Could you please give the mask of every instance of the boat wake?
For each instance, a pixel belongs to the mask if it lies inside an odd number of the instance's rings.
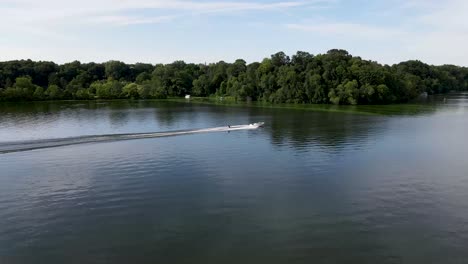
[[[90,143],[108,142],[117,141],[137,139],[153,138],[174,136],[215,132],[224,132],[240,130],[247,130],[256,129],[263,126],[263,122],[246,125],[227,126],[201,129],[191,130],[185,130],[161,132],[143,133],[114,134],[98,135],[94,135],[74,137],[50,139],[31,140],[23,141],[6,142],[0,143],[0,154],[32,150],[39,149],[56,147]]]

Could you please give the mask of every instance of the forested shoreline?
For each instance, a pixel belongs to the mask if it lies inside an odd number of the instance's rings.
[[[252,100],[276,103],[364,104],[385,104],[406,102],[424,93],[432,94],[468,90],[468,68],[451,65],[433,66],[416,60],[403,62],[389,66],[350,55],[347,51],[334,49],[324,54],[315,55],[300,51],[290,57],[281,51],[260,62],[247,63],[240,58],[233,63],[219,62],[206,65],[176,61],[170,64],[128,64],[118,61],[110,61],[103,63],[81,63],[77,61],[60,65],[52,62],[24,60],[0,62],[0,101],[73,100],[116,99],[163,99],[169,97],[181,97],[187,94],[203,97],[210,96],[228,97],[239,101]]]

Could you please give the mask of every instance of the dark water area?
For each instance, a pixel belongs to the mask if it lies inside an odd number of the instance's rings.
[[[0,104],[0,146],[14,142],[20,146],[28,142],[103,135],[189,130],[265,121],[265,127],[259,129],[101,142],[87,142],[64,146],[0,154],[0,263],[468,263],[468,144],[465,138],[468,128],[468,93],[434,97],[407,105],[343,107],[333,107],[328,111],[314,111],[315,106],[292,109],[251,106],[245,107],[157,101],[73,102],[51,102]]]

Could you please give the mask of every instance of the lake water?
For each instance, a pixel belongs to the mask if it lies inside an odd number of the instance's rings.
[[[155,101],[133,102],[81,102],[0,104],[0,148],[13,140],[19,147],[25,142],[92,135],[188,130],[265,121],[265,127],[261,129],[106,142],[96,142],[0,154],[0,263],[359,263],[468,263],[468,140],[468,94],[452,94],[445,99],[437,97],[419,105],[395,106],[330,107],[330,112],[308,109],[277,109],[265,107],[243,107]]]

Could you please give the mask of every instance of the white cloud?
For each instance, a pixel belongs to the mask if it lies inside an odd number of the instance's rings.
[[[166,22],[173,20],[177,16],[170,16],[148,17],[129,16],[121,15],[104,15],[100,16],[92,17],[88,20],[86,22],[99,24],[103,23],[116,25],[119,26],[135,25],[144,24],[155,24],[159,23]]]
[[[169,23],[176,18],[182,18],[194,14],[233,13],[254,11],[261,12],[276,10],[281,10],[333,0],[284,1],[280,2],[246,1],[232,1],[214,0],[206,2],[191,0],[82,0],[16,0],[7,2],[0,0],[0,30],[9,43],[14,39],[22,36],[36,36],[49,41],[60,41],[78,38],[75,32],[86,26],[93,24],[99,27],[117,26],[121,27],[133,25]]]
[[[295,7],[305,5],[305,2],[297,2],[293,1],[287,2],[260,3],[252,2],[212,2],[181,1],[160,1],[138,0],[133,1],[124,1],[116,8],[129,9],[145,8],[160,9],[187,10],[201,12],[215,12],[238,11],[259,10],[263,10]]]
[[[247,12],[273,12],[289,10],[299,7],[319,5],[337,0],[255,0],[251,1],[219,0],[208,0],[204,1],[190,0],[20,0],[0,0],[0,31],[3,39],[0,39],[0,59],[18,59],[25,58],[53,60],[62,62],[76,59],[94,60],[111,59],[119,56],[128,60],[149,60],[149,55],[140,54],[133,54],[131,49],[127,49],[125,34],[134,34],[131,30],[113,28],[148,24],[162,24],[154,28],[154,32],[173,29],[182,23],[189,22],[193,15],[205,14],[233,15],[243,14]],[[171,43],[158,42],[159,50],[154,48],[155,43],[150,43],[147,39],[143,40],[134,38],[133,46],[137,44],[161,56],[161,50],[170,48]],[[210,54],[198,54],[199,57],[206,57]],[[178,56],[178,54],[168,54],[167,56]],[[143,30],[135,34],[143,35]],[[148,35],[154,34],[149,30]],[[137,55],[139,58],[130,58]]]
[[[281,2],[276,1],[268,2],[242,1],[222,1],[218,0],[210,1],[176,0],[169,1],[165,0],[99,0],[101,1],[85,0],[78,1],[46,0],[39,1],[33,0],[15,0],[16,6],[28,7],[36,8],[41,7],[45,7],[57,9],[83,9],[81,8],[100,10],[106,9],[107,10],[145,9],[167,9],[180,10],[203,11],[218,11],[253,10],[263,10],[279,8],[285,8],[301,6],[332,1],[334,0],[283,1]]]
[[[90,19],[102,17],[102,22],[121,24],[122,18],[128,11],[156,9],[169,12],[169,15],[176,15],[181,12],[209,13],[220,12],[260,11],[289,8],[307,5],[312,2],[300,2],[296,1],[274,2],[267,3],[259,2],[240,2],[234,1],[228,2],[222,1],[202,2],[177,0],[173,1],[151,0],[122,0],[118,1],[112,0],[87,0],[75,1],[53,0],[16,0],[14,5],[0,6],[1,17],[0,22],[4,22],[13,21],[20,24],[31,23],[41,23],[62,21],[69,23],[79,22],[82,20],[89,21]],[[147,20],[151,18],[142,16],[134,16],[132,20]],[[118,19],[107,19],[111,17],[121,17]]]
[[[308,50],[335,48],[345,48],[362,57],[386,63],[392,63],[409,59],[419,59],[432,64],[452,63],[462,65],[468,65],[468,53],[462,52],[468,44],[468,0],[382,0],[374,2],[369,8],[364,7],[357,9],[362,13],[356,14],[349,10],[341,9],[337,3],[345,4],[344,0],[207,0],[203,1],[189,0],[16,0],[7,1],[0,0],[0,31],[2,35],[0,42],[0,53],[3,58],[25,58],[29,56],[37,59],[45,57],[62,61],[85,58],[89,60],[110,59],[114,56],[121,56],[131,61],[133,56],[139,56],[140,60],[150,58],[145,54],[152,51],[160,56],[167,56],[167,60],[182,55],[197,58],[210,58],[214,50],[207,42],[207,51],[196,53],[195,47],[187,48],[179,44],[180,32],[188,29],[177,26],[195,23],[208,17],[212,23],[220,22],[223,16],[244,14],[250,12],[255,14],[266,13],[265,20],[257,19],[251,21],[241,20],[245,29],[239,30],[250,43],[263,43],[262,52],[273,49],[289,49],[293,46]],[[137,38],[143,35],[142,31],[135,34],[129,30],[119,28],[115,32],[119,31],[121,38],[116,34],[115,38],[121,41],[114,41],[113,31],[103,27],[123,27],[143,24],[161,24],[154,26],[154,32],[146,31],[155,34],[174,29],[174,34],[152,43],[148,40]],[[242,57],[249,53],[248,48],[224,46],[219,53],[219,60],[225,56],[233,56]],[[215,43],[212,32],[217,32],[229,39],[230,35],[224,35],[208,25],[200,35],[204,35],[208,42]],[[263,41],[259,38],[276,40],[278,33],[285,28],[294,40],[284,38],[279,41]],[[135,40],[132,45],[141,45],[137,53],[124,47],[127,39]],[[46,47],[39,47],[41,43],[55,43],[62,45],[60,49]],[[256,29],[258,36],[246,23],[263,25]],[[332,7],[319,12],[306,7]],[[106,42],[106,49],[96,50],[100,41]],[[91,37],[104,36],[101,40],[96,40]],[[32,39],[39,39],[38,43],[30,43]],[[125,37],[127,33],[132,35],[130,39]],[[93,35],[88,36],[88,31],[93,31]],[[115,46],[114,50],[109,50],[109,46]],[[79,50],[81,54],[69,52]],[[263,57],[269,54],[258,54]],[[284,25],[283,29],[276,25]]]
[[[357,54],[374,60],[379,58],[384,63],[395,63],[403,60],[418,59],[431,64],[449,64],[468,65],[468,54],[462,51],[468,46],[468,20],[466,16],[468,12],[468,0],[449,0],[445,1],[423,0],[406,0],[402,2],[398,0],[402,5],[381,11],[395,19],[395,23],[375,23],[370,19],[355,21],[349,21],[345,19],[338,21],[306,21],[284,25],[290,30],[316,33],[323,37],[335,38],[341,41],[337,46],[363,51],[363,54]]]
[[[435,8],[429,13],[423,15],[419,18],[420,22],[432,26],[436,29],[453,30],[468,30],[468,21],[467,17],[468,11],[468,2],[464,0],[463,1],[457,0],[453,0],[451,1],[447,1],[443,6],[439,6]]]
[[[412,24],[412,31],[407,42],[408,51],[431,63],[438,64],[455,64],[468,66],[468,54],[462,51],[468,46],[468,20],[465,15],[468,14],[468,2],[464,0],[426,1],[425,2],[413,0],[414,10],[424,10],[421,15],[416,16],[411,20]]]
[[[186,16],[190,14],[217,13],[280,10],[333,0],[286,1],[280,2],[230,1],[213,1],[203,2],[188,0],[176,0],[172,1],[162,0],[67,0],[18,0],[7,2],[0,2],[0,30],[14,32],[18,30],[35,31],[46,31],[50,33],[70,26],[93,23],[98,23],[102,26],[109,25],[123,26],[141,24],[151,24],[167,22],[178,16]],[[155,11],[162,14],[155,15],[150,12]],[[146,11],[145,16],[139,11]]]
[[[405,33],[405,32],[392,28],[387,28],[370,25],[354,23],[346,23],[324,22],[305,22],[307,23],[291,24],[286,24],[286,27],[290,29],[303,31],[314,32],[325,35],[346,36],[350,37],[371,38],[376,39],[374,38],[402,37]]]

